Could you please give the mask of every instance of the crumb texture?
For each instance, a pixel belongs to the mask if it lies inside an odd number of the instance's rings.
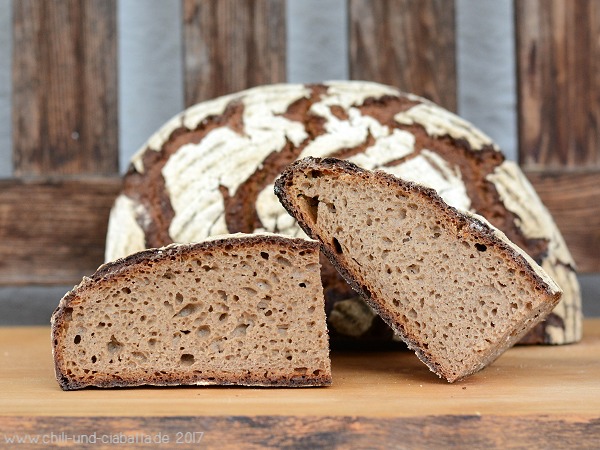
[[[298,247],[281,243],[257,244],[256,239],[250,244],[235,239],[216,242],[179,252],[175,246],[165,249],[162,256],[143,259],[118,270],[98,280],[85,282],[65,297],[54,318],[54,343],[57,371],[65,387],[156,384],[322,385],[330,382],[330,366],[317,245]]]
[[[435,372],[453,382],[484,367],[510,346],[552,309],[558,298],[525,261],[478,223],[448,207],[435,194],[409,183],[392,183],[389,176],[351,168],[350,164],[322,163],[316,159],[309,159],[297,164],[282,176],[278,184],[280,197],[309,233],[321,240],[335,265],[345,271],[349,280],[431,368]]]

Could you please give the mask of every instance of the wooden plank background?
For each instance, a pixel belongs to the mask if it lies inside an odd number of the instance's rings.
[[[18,50],[13,53],[13,111],[14,173],[18,176],[43,176],[73,174],[98,174],[109,175],[118,173],[118,138],[116,0],[64,0],[49,2],[32,0],[14,2],[14,45]]]
[[[13,35],[14,39],[13,67],[14,178],[1,181],[0,192],[0,285],[77,283],[83,273],[90,273],[101,263],[109,208],[120,186],[118,174],[117,59],[116,0],[58,0],[51,2],[25,0],[14,3]],[[521,162],[562,229],[581,271],[600,272],[600,157],[598,123],[600,116],[600,23],[598,2],[591,0],[521,0],[515,3]],[[381,81],[427,97],[455,111],[456,107],[455,3],[447,0],[383,0],[375,2],[348,0],[350,78]],[[285,0],[183,0],[185,104],[264,83],[285,81],[286,66],[285,43]]]
[[[349,0],[350,58],[350,78],[358,80],[369,80],[396,86],[405,91],[422,95],[452,111],[456,111],[457,102],[455,5],[453,0],[403,0],[389,1]]]
[[[285,82],[286,74],[286,54],[285,2],[278,0],[253,0],[249,1],[227,0],[214,1],[196,0],[183,0],[184,13],[183,22],[184,69],[185,77],[185,105],[189,106],[207,99],[252,87],[265,84]]]
[[[520,163],[544,202],[553,214],[581,271],[600,272],[600,2],[592,0],[523,0],[515,2],[519,112],[519,153]]]

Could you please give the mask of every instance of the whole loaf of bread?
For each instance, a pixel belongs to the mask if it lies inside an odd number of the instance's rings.
[[[532,257],[558,284],[564,292],[561,301],[545,321],[537,325],[521,342],[563,344],[581,339],[581,298],[573,260],[553,219],[516,163],[506,159],[489,137],[458,116],[420,97],[377,83],[354,81],[342,81],[315,85],[285,84],[262,86],[197,104],[175,116],[155,133],[134,156],[110,216],[105,259],[110,261],[147,248],[202,240],[210,236],[227,233],[266,231],[297,237],[305,234],[282,207],[273,193],[273,181],[292,161],[309,156],[346,159],[366,169],[378,169],[434,189],[451,206],[483,216]],[[393,332],[358,297],[324,257],[322,278],[332,341],[347,339],[363,341],[392,338]]]

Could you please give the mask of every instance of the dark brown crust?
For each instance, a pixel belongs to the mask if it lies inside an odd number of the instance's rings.
[[[65,295],[51,317],[51,338],[56,378],[62,390],[74,390],[89,386],[100,387],[131,387],[145,385],[164,386],[189,385],[227,385],[295,387],[331,385],[331,374],[297,376],[293,377],[281,376],[276,379],[252,376],[252,374],[229,378],[225,377],[187,376],[159,372],[154,375],[133,375],[131,379],[126,378],[96,381],[92,384],[76,382],[62,370],[63,358],[60,346],[60,333],[67,315],[82,293],[89,289],[93,289],[94,284],[100,282],[108,282],[138,265],[171,259],[182,258],[186,255],[220,249],[248,248],[254,246],[276,245],[297,252],[317,252],[319,247],[318,242],[299,238],[291,238],[275,235],[257,234],[253,235],[229,236],[199,243],[183,244],[173,244],[166,247],[145,250],[103,265],[93,274]]]
[[[126,268],[141,263],[145,263],[175,257],[180,257],[190,252],[207,251],[223,247],[232,246],[232,248],[241,247],[246,247],[254,245],[279,245],[288,247],[292,247],[295,251],[308,251],[315,250],[318,246],[317,242],[299,238],[290,238],[278,235],[256,234],[255,235],[231,236],[209,240],[200,243],[174,244],[161,248],[148,249],[100,266],[96,272],[89,277],[92,281],[98,281],[102,279],[107,279],[119,273]]]
[[[174,377],[167,373],[154,376],[142,376],[133,378],[129,380],[125,378],[121,380],[100,380],[93,383],[80,383],[69,378],[61,372],[57,372],[57,379],[61,388],[66,391],[82,389],[87,387],[102,388],[128,388],[146,386],[168,387],[173,386],[229,386],[252,387],[289,387],[293,388],[312,387],[322,387],[331,386],[332,382],[331,377],[326,375],[320,376],[301,376],[290,378],[282,376],[278,379],[267,379],[245,374],[234,379],[216,376],[207,378],[202,376],[182,376]]]
[[[311,92],[310,97],[304,97],[292,103],[283,115],[287,119],[302,123],[309,136],[297,147],[287,139],[283,148],[268,155],[259,168],[238,187],[235,194],[231,196],[227,188],[221,188],[225,206],[225,217],[228,231],[233,233],[237,232],[250,233],[263,227],[255,207],[256,201],[261,191],[268,185],[272,183],[279,174],[287,165],[296,160],[306,146],[319,136],[325,134],[324,119],[310,113],[311,106],[320,100],[321,96],[326,89],[324,85],[309,85]]]
[[[147,147],[142,156],[143,165],[145,170],[142,174],[131,164],[124,178],[123,187],[123,194],[141,204],[149,217],[137,217],[138,224],[144,229],[146,247],[152,248],[165,246],[173,242],[168,230],[174,216],[174,212],[162,172],[163,168],[171,156],[184,145],[191,143],[199,143],[211,131],[219,127],[226,126],[241,134],[242,118],[244,107],[239,98],[229,103],[222,114],[210,116],[205,119],[193,130],[181,126],[172,131],[168,139],[161,147],[159,152]]]
[[[275,182],[275,193],[284,207],[298,222],[307,235],[314,239],[319,239],[319,235],[310,225],[310,221],[302,211],[294,205],[292,190],[295,174],[313,171],[329,174],[348,174],[356,176],[357,181],[366,184],[380,183],[404,193],[416,193],[434,205],[447,219],[455,224],[458,232],[466,230],[480,241],[489,247],[495,247],[518,264],[536,287],[545,292],[547,301],[556,306],[561,296],[561,291],[555,292],[531,267],[527,260],[511,246],[496,236],[488,225],[474,217],[466,215],[455,208],[446,204],[434,190],[380,171],[369,171],[361,168],[350,162],[333,158],[316,158],[308,157],[289,166]],[[357,278],[344,263],[340,261],[331,245],[321,240],[321,250],[350,285],[408,345],[432,370],[442,376],[448,378],[429,354],[423,350],[404,328],[402,324],[387,314],[382,306],[383,302],[373,296],[368,287],[360,283]]]

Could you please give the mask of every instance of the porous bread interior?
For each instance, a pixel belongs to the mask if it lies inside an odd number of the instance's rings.
[[[519,339],[543,314],[551,310],[553,303],[538,285],[532,282],[531,276],[503,250],[495,247],[471,230],[462,230],[423,193],[390,189],[386,184],[365,184],[355,176],[345,174],[328,176],[327,172],[307,171],[295,174],[288,197],[300,211],[303,219],[362,289],[378,312],[408,343],[431,369],[451,382],[460,379],[483,368]]]
[[[60,349],[61,370],[72,386],[99,385],[188,384],[316,385],[329,383],[331,378],[327,334],[317,248],[297,251],[283,246],[272,245],[264,248],[226,248],[199,252],[174,261],[170,259],[141,264],[106,281],[102,280],[81,292],[64,310],[64,321],[54,345]]]

